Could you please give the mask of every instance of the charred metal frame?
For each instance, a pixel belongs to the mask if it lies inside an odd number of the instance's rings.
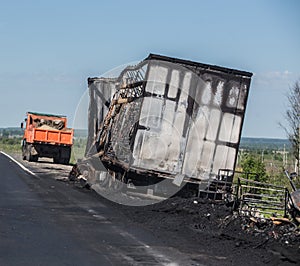
[[[193,144],[189,142],[192,137],[191,132],[191,123],[197,120],[197,113],[203,107],[199,99],[204,97],[205,85],[209,86],[210,100],[205,106],[209,113],[209,119],[214,122],[214,117],[210,112],[213,100],[220,93],[218,118],[215,130],[216,138],[208,141],[206,137],[210,128],[205,128],[204,144],[210,142],[213,150],[208,167],[205,171],[211,171],[206,175],[209,185],[213,180],[211,187],[219,188],[222,181],[219,169],[213,170],[214,162],[218,152],[218,148],[229,156],[230,149],[235,151],[230,163],[223,163],[230,166],[230,169],[226,168],[229,174],[235,167],[237,155],[244,119],[252,73],[211,65],[158,55],[150,54],[146,59],[137,65],[125,68],[118,77],[113,79],[103,78],[89,78],[88,83],[90,91],[89,124],[89,137],[86,152],[86,158],[98,156],[107,167],[116,171],[135,173],[136,175],[161,178],[174,178],[174,174],[183,173],[185,181],[195,183],[203,182],[203,176],[191,172],[184,162],[189,161],[188,147]],[[184,111],[185,119],[181,137],[185,139],[185,145],[178,155],[178,160],[182,160],[176,167],[174,163],[174,169],[160,167],[154,163],[148,167],[147,161],[139,163],[135,157],[140,155],[143,150],[144,144],[136,151],[138,136],[142,137],[143,144],[147,131],[156,132],[149,125],[149,121],[141,123],[143,108],[147,103],[156,101],[166,106],[166,101],[177,107],[183,99],[179,98],[186,88],[188,96],[186,100],[187,105]],[[162,70],[166,69],[165,82],[162,95],[153,88],[148,89],[151,84],[159,84],[151,75],[159,78]],[[228,139],[219,137],[224,130],[223,121],[225,114],[229,114],[227,118],[231,126],[230,131],[234,136],[234,142],[231,134]],[[179,73],[179,82],[176,88],[177,92],[171,97],[169,93],[175,71]],[[188,87],[184,88],[185,77],[190,73],[191,77]],[[137,123],[126,125],[131,118]],[[205,82],[201,85],[194,76]],[[203,154],[206,152],[203,145]],[[234,103],[230,105],[231,98]],[[232,183],[232,174],[231,181],[226,183]],[[157,72],[153,72],[155,67]],[[234,120],[238,118],[238,123]]]
[[[287,217],[288,205],[290,201],[289,197],[290,197],[289,191],[285,187],[272,184],[255,181],[250,179],[238,178],[237,186],[236,191],[236,199],[238,203],[240,213],[243,214],[257,217],[262,215],[280,217],[280,216]]]

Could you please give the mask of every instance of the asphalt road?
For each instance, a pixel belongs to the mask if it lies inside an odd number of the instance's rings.
[[[28,265],[32,266],[37,265],[199,265],[189,259],[188,255],[180,253],[177,249],[166,246],[163,240],[153,236],[151,232],[132,224],[124,215],[87,191],[80,189],[63,182],[56,181],[51,174],[51,169],[46,173],[40,172],[33,175],[24,170],[11,159],[0,153],[0,265]]]

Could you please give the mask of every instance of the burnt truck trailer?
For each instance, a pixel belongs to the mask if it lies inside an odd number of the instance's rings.
[[[71,176],[80,174],[89,184],[98,183],[104,186],[117,180],[137,186],[159,181],[163,179],[171,180],[174,185],[191,184],[195,185],[200,192],[210,187],[220,188],[217,181],[232,181],[232,173],[235,166],[252,73],[158,55],[150,54],[146,59],[134,66],[128,66],[115,78],[89,78],[88,83],[90,99],[88,117],[88,138],[84,160],[78,162],[77,169],[73,169]]]

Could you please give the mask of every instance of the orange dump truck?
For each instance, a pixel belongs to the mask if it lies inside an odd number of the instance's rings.
[[[26,125],[22,142],[22,155],[24,160],[33,161],[38,161],[38,157],[46,157],[53,158],[54,163],[68,164],[70,159],[71,152],[71,148],[73,143],[73,136],[74,132],[72,128],[67,128],[67,118],[64,116],[36,113],[32,112],[28,112],[25,121]],[[21,127],[23,128],[23,123],[21,123]]]

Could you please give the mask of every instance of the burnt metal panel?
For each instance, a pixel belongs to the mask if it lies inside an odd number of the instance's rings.
[[[102,123],[107,113],[113,96],[116,90],[116,85],[117,81],[116,79],[100,78],[88,78],[89,98],[88,121],[88,136],[86,148],[85,153],[85,157],[96,153],[96,149],[94,145],[97,139],[97,136],[100,131],[101,127],[101,123]]]
[[[89,114],[89,134],[95,139],[99,139],[97,151],[103,151],[106,158],[127,165],[129,169],[140,169],[174,177],[178,174],[201,181],[217,177],[219,169],[234,169],[239,144],[250,83],[252,73],[157,55],[150,54],[146,59],[136,66],[125,68],[116,80],[99,79],[101,85],[95,87],[94,80],[89,81],[90,95],[91,99],[89,113],[97,111],[97,115]],[[109,110],[100,111],[108,100],[111,94]],[[104,83],[111,84],[112,89],[103,86]],[[103,99],[103,90],[109,92]],[[115,91],[113,97],[111,91]]]

